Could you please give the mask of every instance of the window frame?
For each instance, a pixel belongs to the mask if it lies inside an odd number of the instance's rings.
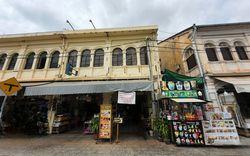
[[[91,51],[88,49],[86,49],[82,51],[81,56],[81,60],[80,67],[89,67],[90,66],[91,58]]]
[[[194,52],[195,51],[191,48],[187,48],[189,49],[185,50],[184,57],[185,55],[185,61],[187,65],[187,67],[189,71],[195,68],[195,66],[196,68],[198,64],[197,64]]]
[[[126,49],[126,65],[129,66],[137,65],[137,58],[136,49],[134,47],[130,47]]]
[[[115,48],[112,52],[112,66],[122,66],[123,64],[123,53],[121,48]]]
[[[221,53],[224,61],[233,61],[234,59],[232,55],[232,52],[231,52],[229,44],[225,42],[222,42],[219,44]]]
[[[94,62],[93,66],[96,67],[100,67],[104,65],[104,50],[102,49],[98,49],[95,51],[94,58]]]
[[[239,60],[249,60],[249,58],[247,54],[247,51],[246,51],[244,43],[240,42],[242,41],[237,41],[235,42],[234,43],[235,49],[238,56]]]
[[[32,69],[33,63],[34,63],[35,53],[34,52],[30,52],[27,56],[24,68],[24,70]]]
[[[205,44],[205,50],[207,57],[208,61],[212,62],[219,61],[217,54],[216,49],[214,45],[210,43],[206,43],[208,44]]]
[[[0,55],[0,70],[3,70],[3,68],[5,64],[7,58],[7,54],[5,53],[4,53]],[[1,60],[4,59],[3,61]]]
[[[51,56],[50,64],[50,68],[59,68],[59,64],[60,52],[58,51],[54,51]]]
[[[18,57],[19,56],[18,53],[14,53],[11,57],[10,62],[9,62],[7,70],[14,70]]]
[[[141,65],[148,65],[149,63],[149,61],[147,51],[147,47],[145,46],[143,47],[141,47],[140,50],[140,61]]]
[[[77,52],[77,50],[73,50],[69,52],[68,58],[68,62],[72,67],[76,67],[77,63],[78,50]],[[76,55],[73,55],[74,54]]]
[[[47,54],[49,54],[45,51],[44,51],[39,54],[37,64],[36,69],[44,69],[46,64],[47,58]]]

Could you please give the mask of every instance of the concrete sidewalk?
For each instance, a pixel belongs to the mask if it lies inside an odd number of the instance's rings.
[[[239,155],[250,155],[250,138],[241,137],[241,146],[215,147],[178,147],[172,144],[166,144],[153,139],[144,140],[142,137],[129,135],[127,136],[122,136],[119,144],[112,143],[106,142],[102,142],[97,144],[91,135],[86,135],[70,133],[63,134],[44,136],[38,137],[40,136],[8,135],[4,137],[0,138],[0,156],[58,156],[99,155],[105,156],[114,155],[114,156],[141,155],[145,156],[146,155],[176,155],[180,156],[191,155],[203,156],[228,155],[232,156]]]

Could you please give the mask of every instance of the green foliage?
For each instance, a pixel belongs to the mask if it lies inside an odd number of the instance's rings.
[[[164,139],[168,139],[169,137],[169,131],[168,126],[166,122],[163,118],[156,118],[155,120],[154,118],[154,123],[153,130],[158,132],[160,136]]]
[[[99,117],[94,117],[91,119],[91,123],[90,126],[91,132],[96,133],[98,133],[99,129]]]

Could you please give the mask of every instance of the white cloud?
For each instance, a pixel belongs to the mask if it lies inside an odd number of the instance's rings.
[[[15,0],[0,0],[0,34],[7,34],[44,31],[59,31],[65,28],[70,29],[70,28],[66,21],[68,19],[76,29],[91,29],[92,27],[88,20],[91,18],[97,28],[118,27],[148,25],[159,25],[159,39],[163,39],[167,37],[172,33],[176,33],[194,24],[209,24],[218,23],[237,22],[250,21],[249,11],[250,1],[246,0],[241,0],[237,1],[233,0],[211,0],[207,1],[201,0],[152,0],[148,1],[142,0],[83,0],[63,0],[59,1],[55,0],[27,0],[23,1]]]

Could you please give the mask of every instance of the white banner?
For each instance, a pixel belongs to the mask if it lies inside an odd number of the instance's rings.
[[[118,92],[118,103],[121,104],[135,104],[136,97],[136,93],[134,92],[128,92],[130,93],[124,92]]]

